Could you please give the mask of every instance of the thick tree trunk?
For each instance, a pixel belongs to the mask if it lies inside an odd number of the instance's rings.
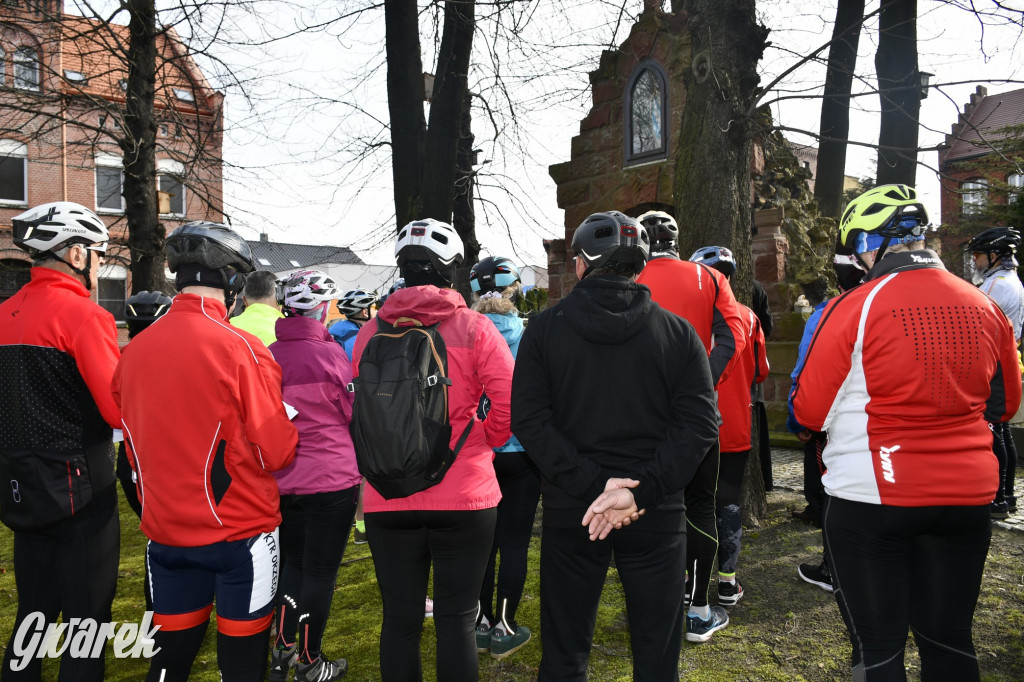
[[[435,78],[426,138],[425,151],[430,171],[424,174],[422,199],[425,216],[450,223],[453,215],[456,178],[456,160],[463,120],[463,109],[468,105],[467,82],[474,27],[475,0],[450,0],[445,3],[443,32],[438,57],[438,72]]]
[[[838,217],[842,208],[842,200],[849,129],[849,111],[851,88],[856,62],[859,39],[865,4],[864,0],[839,0],[831,43],[829,50],[828,64],[820,117],[820,133],[823,138],[819,144],[814,192],[822,216]]]
[[[693,57],[692,68],[683,76],[687,94],[682,120],[673,191],[676,213],[687,226],[680,234],[680,253],[685,257],[698,247],[715,244],[730,247],[736,256],[738,269],[731,285],[738,298],[749,304],[753,288],[751,245],[752,206],[750,160],[755,121],[749,116],[758,93],[757,65],[763,53],[768,30],[756,22],[754,0],[686,0],[684,7],[688,15]],[[764,485],[758,467],[750,467],[757,472],[747,480],[744,504],[757,519],[766,507]]]
[[[422,217],[421,184],[424,167],[424,147],[426,127],[423,114],[424,82],[420,48],[417,2],[413,0],[388,0],[384,3],[386,32],[387,83],[392,147],[392,167],[397,228]]]
[[[127,0],[126,4],[130,17],[130,39],[127,58],[128,72],[124,125],[125,135],[120,142],[123,155],[124,177],[123,187],[129,236],[128,241],[131,253],[132,291],[136,292],[144,290],[162,290],[164,286],[164,230],[158,219],[159,209],[156,185],[156,162],[155,158],[156,124],[154,106],[154,95],[157,49],[156,44],[156,13],[154,0]]]
[[[918,69],[916,24],[917,0],[883,0],[879,22],[879,44],[874,58],[880,93],[881,114],[877,184],[901,183],[915,185],[916,179],[920,100],[920,74]]]

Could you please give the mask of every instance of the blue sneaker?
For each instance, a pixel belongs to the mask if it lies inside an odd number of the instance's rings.
[[[719,606],[710,606],[710,617],[706,621],[698,616],[687,615],[686,620],[686,640],[692,642],[705,642],[711,639],[712,635],[716,632],[726,627],[729,622],[729,616],[723,607]]]

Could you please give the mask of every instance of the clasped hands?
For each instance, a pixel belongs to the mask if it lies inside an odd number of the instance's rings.
[[[639,486],[639,481],[627,478],[609,478],[606,484],[605,490],[589,507],[583,518],[582,525],[587,526],[590,540],[604,540],[613,529],[620,529],[636,521],[644,514],[645,510],[637,508],[631,489]]]

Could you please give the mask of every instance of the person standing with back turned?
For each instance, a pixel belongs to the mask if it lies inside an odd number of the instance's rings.
[[[119,356],[113,316],[91,300],[109,237],[107,227],[94,212],[72,202],[56,202],[37,206],[13,218],[13,242],[34,258],[30,281],[0,306],[0,481],[0,520],[14,531],[14,565],[18,607],[0,676],[4,680],[40,680],[41,659],[33,656],[22,671],[14,671],[15,637],[26,617],[40,611],[51,625],[61,613],[64,623],[90,618],[99,623],[109,622],[116,585],[119,547],[119,527],[112,432],[121,420],[109,386]],[[60,667],[61,679],[101,682],[104,677],[104,658],[74,658],[67,646]],[[65,635],[65,643],[78,635],[73,623]]]
[[[532,318],[520,343],[513,383],[513,431],[541,472],[544,506],[541,548],[541,658],[539,681],[583,681],[586,677],[601,592],[613,557],[625,594],[633,656],[633,679],[639,682],[676,682],[683,631],[683,593],[687,535],[683,491],[718,436],[714,391],[706,351],[691,324],[652,302],[649,290],[633,280],[647,262],[651,244],[645,227],[616,210],[589,216],[576,230],[572,241],[578,284],[563,301]]]
[[[249,244],[227,227],[218,223],[192,222],[177,228],[166,240],[167,259],[179,292],[166,315],[126,347],[113,377],[113,395],[121,410],[124,438],[142,502],[141,530],[150,538],[146,555],[152,589],[156,647],[147,678],[150,682],[185,682],[203,640],[215,599],[217,609],[217,662],[223,682],[260,681],[266,673],[270,630],[278,575],[280,507],[277,483],[271,473],[292,463],[298,437],[282,403],[282,372],[268,350],[254,335],[229,325],[225,318],[245,275],[254,268]]]
[[[923,247],[928,216],[913,187],[885,184],[865,192],[848,205],[840,221],[840,237],[867,269],[866,283],[832,300],[824,311],[792,393],[796,420],[811,430],[826,431],[823,536],[835,597],[852,640],[852,678],[858,682],[905,680],[904,654],[909,626],[918,645],[923,682],[942,680],[969,682],[981,679],[971,631],[991,534],[990,506],[999,484],[988,422],[1005,421],[1017,411],[1021,397],[1021,378],[1012,326],[994,302],[968,283],[946,271],[936,253]]]
[[[365,523],[384,611],[380,643],[380,671],[383,682],[406,682],[423,679],[419,648],[428,580],[433,563],[434,624],[437,635],[437,680],[468,682],[478,679],[478,659],[474,628],[480,588],[493,538],[500,491],[492,464],[492,448],[504,444],[509,436],[509,402],[513,358],[502,336],[486,317],[469,309],[461,295],[452,288],[463,253],[463,242],[451,225],[432,219],[413,221],[399,230],[395,248],[396,261],[408,287],[391,294],[374,321],[364,325],[357,337],[353,353],[358,385],[361,358],[382,322],[398,329],[436,325],[447,352],[447,404],[451,435],[449,446],[458,455],[439,483],[404,497],[386,498],[369,481],[364,487]],[[485,392],[491,400],[491,411],[481,424],[475,417],[481,395]],[[463,433],[468,433],[460,450],[456,446]],[[356,416],[360,398],[356,393]],[[357,456],[360,441],[356,436]]]

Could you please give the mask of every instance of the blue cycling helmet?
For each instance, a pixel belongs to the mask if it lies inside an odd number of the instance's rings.
[[[736,267],[736,263],[733,254],[728,248],[716,246],[708,246],[700,248],[693,253],[688,260],[692,262],[697,262],[714,268],[723,273],[726,277],[730,277],[735,273]]]
[[[486,257],[472,267],[469,278],[470,287],[474,293],[485,293],[489,291],[501,292],[506,288],[521,280],[519,271],[515,264],[507,257]]]

